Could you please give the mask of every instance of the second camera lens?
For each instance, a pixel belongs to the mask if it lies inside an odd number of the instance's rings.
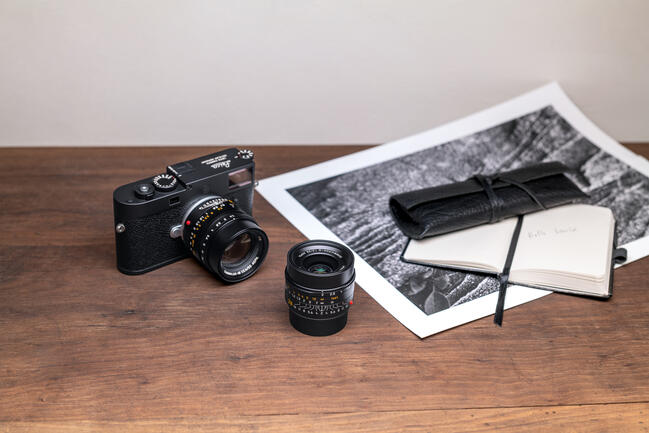
[[[348,248],[338,243],[324,240],[313,240],[300,243],[291,248],[287,255],[285,299],[289,307],[289,318],[292,325],[299,331],[308,335],[321,336],[333,334],[344,328],[353,296],[355,275],[353,254]]]

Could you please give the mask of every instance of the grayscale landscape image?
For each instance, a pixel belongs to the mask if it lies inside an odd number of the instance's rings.
[[[389,197],[397,193],[464,180],[476,174],[491,174],[545,161],[561,161],[574,171],[569,177],[584,191],[590,194],[590,203],[608,207],[614,212],[617,222],[618,245],[649,235],[649,179],[587,140],[550,106],[477,133],[418,152],[333,177],[290,189],[289,193],[427,315],[499,290],[496,279],[482,275],[445,270],[405,263],[399,259],[408,239],[394,225],[388,206]]]

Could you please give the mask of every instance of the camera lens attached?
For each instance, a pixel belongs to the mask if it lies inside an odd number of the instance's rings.
[[[343,329],[346,324],[349,310],[353,297],[355,275],[353,254],[347,247],[335,242],[324,240],[312,240],[300,243],[292,247],[287,255],[285,299],[289,307],[289,319],[294,328],[307,335],[318,336],[331,335]]]
[[[214,273],[227,283],[239,282],[249,277],[255,273],[264,260],[268,250],[268,238],[252,217],[239,209],[233,201],[225,198],[212,196],[201,199],[192,207],[183,220],[183,241],[197,259],[210,271]]]

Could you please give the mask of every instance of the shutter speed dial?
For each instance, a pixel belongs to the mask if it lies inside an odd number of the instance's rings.
[[[154,177],[152,182],[156,190],[163,192],[167,192],[171,191],[175,189],[177,185],[177,181],[175,177],[167,173],[163,173],[158,175]]]

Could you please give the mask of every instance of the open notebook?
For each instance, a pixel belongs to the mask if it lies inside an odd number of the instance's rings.
[[[524,216],[508,280],[513,283],[546,289],[590,296],[610,297],[612,289],[612,273],[615,224],[614,216],[608,208],[579,204],[563,206],[530,214]],[[419,240],[410,240],[402,256],[403,260],[412,263],[497,274],[502,272],[518,218],[514,217],[492,224],[485,225]]]

